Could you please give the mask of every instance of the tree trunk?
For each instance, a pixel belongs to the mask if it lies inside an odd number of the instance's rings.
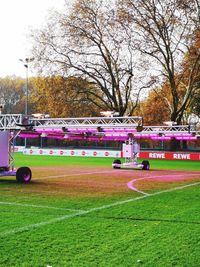
[[[175,140],[177,139],[173,138],[170,143],[170,151],[180,151],[181,149],[180,140]]]
[[[182,143],[182,149],[185,151],[188,149],[187,140],[183,140]]]

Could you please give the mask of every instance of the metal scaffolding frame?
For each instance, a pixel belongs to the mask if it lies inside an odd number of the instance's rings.
[[[114,133],[120,130],[121,132],[128,133],[129,131],[133,133],[134,132],[144,137],[153,134],[183,134],[188,133],[193,134],[200,137],[200,129],[196,129],[196,125],[185,125],[163,126],[144,126],[142,117],[137,116],[133,117],[98,117],[76,118],[35,118],[31,117],[27,118],[22,114],[0,114],[0,130],[18,130],[25,131],[28,129],[29,131],[42,130],[46,130],[50,129],[52,132],[59,129],[65,132],[69,131],[73,133],[73,131],[75,132],[79,129],[88,133],[91,129],[92,130],[96,129],[97,133],[99,131],[109,130]]]
[[[16,130],[22,128],[18,125],[21,125],[23,123],[24,115],[20,114],[0,114],[0,130]]]
[[[170,140],[174,138],[178,140],[195,140],[200,137],[200,129],[196,129],[196,125],[154,126],[144,126],[142,117],[112,117],[66,118],[45,118],[39,119],[25,116],[22,114],[0,114],[0,130],[9,132],[9,166],[1,166],[0,176],[16,176],[17,181],[22,182],[29,182],[32,176],[31,171],[28,167],[22,167],[15,171],[14,166],[14,154],[15,138],[18,136],[25,138],[36,138],[40,137],[81,140],[110,140],[128,142],[129,147],[134,147],[135,143],[137,145],[136,138],[149,138],[153,140]],[[134,150],[134,156],[127,159],[129,161],[122,164],[118,160],[113,162],[113,168],[130,167],[146,169],[149,169],[150,166],[148,161],[144,161],[140,164],[136,162],[137,154]]]
[[[89,128],[87,127],[94,128],[102,126],[100,127],[134,127],[141,126],[143,125],[143,121],[142,117],[89,117],[85,118],[50,118],[38,119],[30,118],[30,122],[33,126],[35,128],[41,128],[39,127],[46,128],[59,128],[64,127],[68,128],[79,127],[84,127]]]
[[[197,132],[196,127],[195,125],[177,125],[173,126],[144,126],[143,129],[142,133],[146,133],[144,134],[151,133],[187,133],[195,133]]]

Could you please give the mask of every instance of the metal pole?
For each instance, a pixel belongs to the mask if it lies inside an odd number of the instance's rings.
[[[25,108],[25,115],[27,118],[28,112],[28,64],[29,63],[25,64],[24,65],[26,69],[26,93]],[[25,138],[24,142],[25,150],[27,146],[27,138]]]
[[[25,107],[25,115],[27,118],[28,114],[28,104],[29,94],[28,96],[29,92],[29,80],[28,73],[29,75],[28,71],[29,63],[35,59],[33,58],[25,58],[25,60],[21,59],[20,60],[22,63],[23,61],[24,66],[26,69],[26,92]],[[25,137],[25,140],[24,145],[26,149],[27,146],[27,140]]]
[[[26,58],[23,60],[24,59],[19,59],[22,63],[23,61],[24,66],[26,69],[26,93],[25,108],[25,116],[29,115],[28,114],[28,104],[29,94],[28,96],[29,92],[29,76],[28,78],[29,74],[28,76],[29,72],[28,74],[29,69],[28,71],[29,67],[29,63],[33,61],[35,59],[33,58]]]
[[[29,83],[28,78],[28,64],[24,65],[26,68],[26,94],[25,109],[25,116],[29,115],[28,114],[28,92],[29,86],[28,81]]]
[[[26,92],[25,107],[25,115],[27,118],[28,112],[28,59],[26,58],[25,60],[26,64],[24,64],[24,66],[26,69]],[[24,142],[25,150],[27,146],[27,138],[25,138]]]

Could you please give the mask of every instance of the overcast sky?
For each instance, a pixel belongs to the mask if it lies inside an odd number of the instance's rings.
[[[37,28],[44,23],[47,16],[49,10],[53,8],[57,10],[61,10],[64,6],[64,0],[1,0],[0,5],[0,77],[2,77],[14,75],[18,76],[25,77],[25,69],[23,65],[19,60],[20,58],[25,59],[23,58],[29,57],[29,53],[30,45],[27,37],[30,28]]]

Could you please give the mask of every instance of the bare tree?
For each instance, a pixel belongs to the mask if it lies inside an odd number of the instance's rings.
[[[77,0],[70,12],[67,8],[65,13],[55,13],[50,19],[45,28],[38,31],[33,32],[34,45],[33,50],[34,57],[36,60],[38,69],[42,70],[43,74],[56,73],[65,76],[78,76],[87,80],[96,86],[96,90],[85,90],[88,99],[97,104],[100,109],[104,110],[106,109],[118,112],[120,116],[128,113],[132,113],[137,104],[141,90],[152,85],[151,80],[146,79],[142,80],[146,73],[137,71],[143,67],[135,50],[132,50],[131,43],[132,36],[118,19],[117,6],[114,0],[110,2],[97,0]]]
[[[119,16],[125,28],[133,28],[134,36],[134,41],[132,44],[133,49],[140,51],[146,58],[149,62],[149,67],[153,69],[158,82],[168,84],[171,93],[170,98],[164,97],[171,114],[171,120],[180,124],[184,113],[190,106],[197,87],[197,78],[199,74],[200,66],[200,56],[199,49],[197,49],[195,57],[190,57],[192,52],[195,33],[200,30],[199,27],[199,8],[197,0],[163,0],[124,0],[119,2]],[[190,68],[184,69],[183,62],[184,57],[187,56],[191,58]]]

